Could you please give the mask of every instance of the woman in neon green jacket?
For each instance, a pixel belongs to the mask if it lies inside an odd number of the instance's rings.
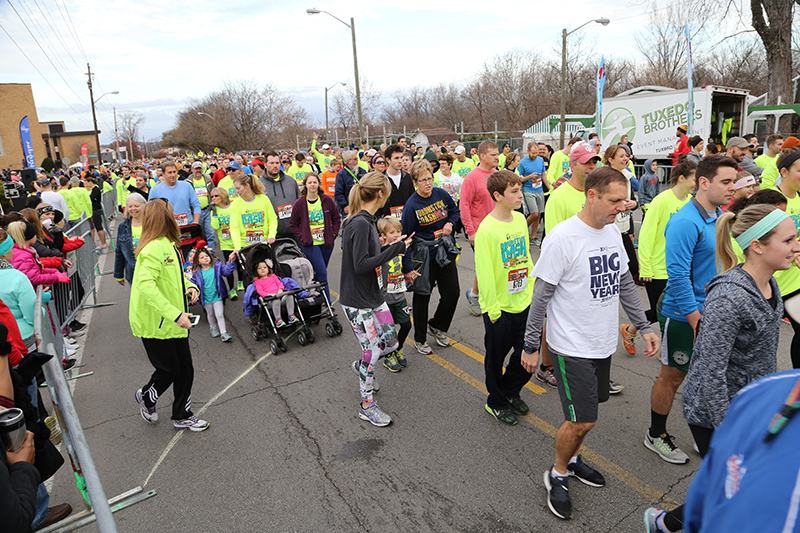
[[[143,214],[142,234],[136,249],[137,260],[134,275],[129,310],[129,319],[133,335],[141,338],[148,357],[155,370],[146,385],[136,391],[135,398],[140,407],[141,416],[149,423],[157,423],[158,417],[155,406],[158,398],[172,385],[174,396],[171,416],[175,430],[203,431],[209,427],[208,422],[199,419],[191,412],[191,390],[194,374],[187,332],[192,326],[185,295],[190,295],[192,302],[198,301],[198,288],[184,277],[180,252],[180,231],[174,219],[171,207],[166,201],[156,200],[146,204]]]

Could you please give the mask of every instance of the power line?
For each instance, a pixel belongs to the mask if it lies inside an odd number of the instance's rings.
[[[50,86],[54,93],[56,93],[72,111],[82,119],[87,120],[83,115],[74,108],[64,98],[59,91],[58,92],[55,88],[38,68],[34,62],[30,59],[24,51],[14,39],[8,31],[0,23],[0,29],[2,29],[15,45],[19,50],[22,54],[30,63],[39,74],[44,81]]]
[[[76,96],[79,100],[83,98],[76,92],[50,58],[47,53],[42,46],[38,41],[33,33],[23,19],[19,13],[10,0],[7,0],[8,4],[10,5],[33,39],[48,61],[67,86]]]
[[[65,1],[63,0],[62,1],[63,6],[69,20],[69,23],[72,27],[72,34],[75,39],[84,58],[88,62],[88,58],[85,52],[79,37],[77,30],[76,30],[67,6]],[[58,0],[53,1],[58,5]]]
[[[42,8],[37,0],[33,0],[36,6],[51,29],[71,60],[72,60],[76,67],[81,68],[76,61],[73,56],[62,37],[59,31],[57,30],[55,20],[50,16],[49,20],[46,13]]]

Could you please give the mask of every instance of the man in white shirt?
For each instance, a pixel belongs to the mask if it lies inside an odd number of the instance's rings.
[[[538,364],[543,322],[546,312],[548,319],[547,342],[557,368],[555,373],[565,421],[558,430],[555,445],[555,465],[544,473],[544,481],[548,494],[548,507],[559,518],[570,519],[572,509],[567,479],[572,475],[588,486],[601,487],[605,485],[605,477],[584,462],[577,453],[585,437],[597,422],[598,404],[608,400],[611,355],[617,351],[620,303],[647,343],[644,354],[651,357],[659,351],[660,341],[647,320],[632,276],[629,271],[621,233],[613,223],[617,214],[626,210],[625,201],[628,197],[627,181],[624,175],[611,167],[602,167],[589,173],[585,182],[586,203],[580,212],[555,226],[544,241],[541,255],[531,274],[536,278],[526,331],[521,363],[528,372],[534,372]]]
[[[69,211],[64,197],[53,190],[53,183],[49,177],[41,180],[40,184],[41,192],[41,198],[44,203],[51,205],[56,209],[62,212],[65,221],[69,221]]]

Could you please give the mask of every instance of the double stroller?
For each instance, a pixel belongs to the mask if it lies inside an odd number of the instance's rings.
[[[323,289],[328,282],[314,282],[314,272],[310,262],[303,254],[299,246],[291,239],[277,239],[272,245],[261,243],[242,249],[237,259],[245,277],[247,286],[243,300],[243,307],[246,316],[250,317],[252,326],[251,331],[254,341],[270,338],[270,350],[273,355],[289,350],[285,339],[296,332],[298,343],[302,346],[315,342],[315,335],[308,323],[316,324],[325,319],[325,333],[330,337],[341,334],[343,330]],[[257,293],[253,281],[258,264],[267,259],[271,260],[275,274],[284,279],[292,278],[286,285],[286,290],[280,295],[262,297]],[[287,322],[288,315],[284,305],[280,308],[284,324],[278,328],[271,303],[287,296],[293,298],[296,315],[298,322],[291,324]]]

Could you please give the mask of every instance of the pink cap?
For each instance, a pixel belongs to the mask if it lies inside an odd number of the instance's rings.
[[[581,143],[574,145],[570,153],[570,163],[578,162],[586,164],[593,159],[600,159],[600,157],[594,149],[588,143]]]

